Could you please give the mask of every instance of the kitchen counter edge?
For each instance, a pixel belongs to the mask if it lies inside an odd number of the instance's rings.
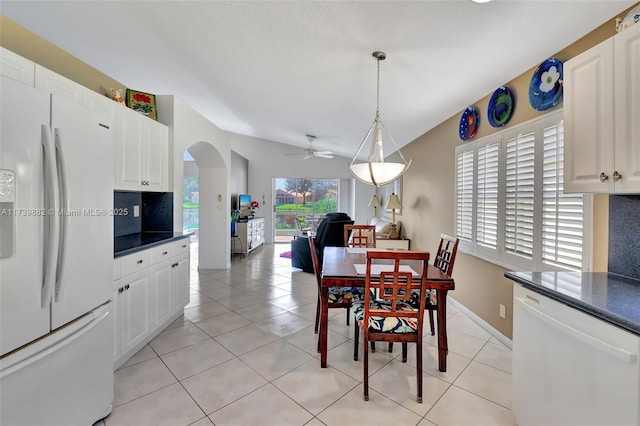
[[[157,246],[179,240],[189,238],[195,234],[191,233],[185,234],[178,234],[168,237],[164,239],[152,242],[142,245],[127,249],[114,252],[114,259],[120,257],[128,255],[148,249]]]

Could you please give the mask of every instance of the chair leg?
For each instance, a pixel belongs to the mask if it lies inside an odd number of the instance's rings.
[[[364,373],[363,383],[364,387],[364,400],[369,402],[369,395],[368,372],[368,351],[366,335],[365,335],[367,331],[363,330],[364,346],[363,344],[364,358],[364,365],[363,369]]]
[[[375,353],[375,341],[371,341],[370,343],[371,347],[371,352],[374,353]]]
[[[347,306],[346,309],[346,325],[349,326],[350,324],[350,306]]]
[[[360,331],[357,322],[354,322],[354,361],[358,361],[359,343],[359,337]]]
[[[435,335],[434,318],[434,310],[430,309],[429,312],[430,327],[431,335],[433,336]]]
[[[314,331],[316,335],[317,333],[318,335],[319,326],[320,306],[320,296],[318,296],[317,304],[316,308],[315,325]]]
[[[388,351],[389,353],[393,352],[393,342],[389,342],[388,345]]]
[[[407,351],[408,345],[406,342],[402,342],[402,362],[405,363],[407,362]]]
[[[422,343],[419,338],[416,344],[417,371],[417,402],[422,404],[422,394],[423,382],[422,359]]]

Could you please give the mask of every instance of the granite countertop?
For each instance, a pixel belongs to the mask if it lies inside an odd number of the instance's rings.
[[[565,272],[507,272],[504,276],[527,288],[601,319],[640,336],[640,281],[607,273]]]
[[[175,232],[144,232],[138,233],[130,234],[114,238],[114,258],[130,254],[172,241],[190,237],[192,233],[186,234]]]

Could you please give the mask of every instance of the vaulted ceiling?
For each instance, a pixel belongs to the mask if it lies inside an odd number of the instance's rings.
[[[0,1],[1,13],[132,89],[158,94],[174,94],[224,130],[289,144],[308,147],[307,133],[318,136],[313,147],[351,157],[374,119],[376,97],[376,64],[370,53],[377,49],[388,53],[381,65],[380,112],[387,128],[401,147],[555,53],[636,3],[625,0],[554,1],[497,0],[481,5],[468,0],[378,1],[72,1]]]

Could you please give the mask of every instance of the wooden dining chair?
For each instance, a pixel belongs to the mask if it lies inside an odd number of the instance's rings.
[[[457,253],[459,242],[458,238],[442,233],[439,244],[433,264],[436,267],[449,276],[452,275],[454,265]],[[432,289],[427,291],[426,304],[425,309],[429,311],[429,318],[431,335],[435,335],[434,316],[434,311],[437,311],[437,302],[436,291]],[[417,306],[418,302],[414,300],[413,305]]]
[[[357,287],[333,287],[329,288],[328,303],[328,308],[345,308],[347,316],[345,324],[350,325],[350,309],[354,301],[362,300],[364,289]],[[313,236],[308,237],[314,271],[316,276],[318,293],[314,332],[318,334],[320,313],[321,293],[321,286],[322,272],[314,241]]]
[[[376,232],[375,225],[359,225],[356,224],[352,225],[344,225],[344,247],[367,247],[376,248]]]
[[[442,233],[437,251],[433,263],[433,265],[449,276],[452,275],[454,265],[457,253],[459,242],[458,238]],[[430,332],[433,337],[435,334],[435,329],[434,312],[438,310],[437,301],[437,291],[429,288],[426,293],[425,302],[425,308],[429,313]],[[413,291],[410,303],[414,309],[418,307],[420,299],[418,291]],[[391,342],[388,349],[390,353],[394,350]],[[445,335],[445,347],[449,346]]]
[[[364,300],[362,305],[355,310],[362,312],[358,326],[363,329],[364,373],[364,400],[369,401],[368,370],[368,347],[370,341],[402,342],[402,362],[407,362],[407,344],[415,341],[417,368],[417,402],[422,404],[422,341],[425,304],[425,298],[421,298],[421,302],[417,309],[412,307],[409,300],[412,291],[418,291],[425,295],[427,288],[427,272],[429,257],[429,252],[407,251],[369,251],[367,255]],[[420,261],[420,266],[417,270],[411,271],[402,270],[400,262],[409,260]],[[373,271],[374,266],[378,264],[392,261],[377,276]],[[376,290],[377,298],[373,300],[371,290]],[[355,334],[356,345],[359,333]],[[357,360],[357,352],[353,356]],[[413,272],[419,275],[414,277]]]

